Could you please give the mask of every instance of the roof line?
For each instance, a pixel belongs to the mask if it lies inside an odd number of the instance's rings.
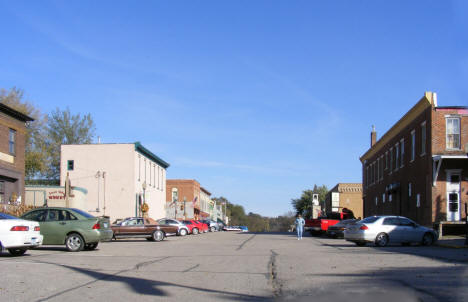
[[[149,150],[143,146],[140,142],[136,142],[134,143],[135,147],[135,150],[139,152],[148,157],[159,164],[164,168],[167,168],[171,165],[157,156]]]

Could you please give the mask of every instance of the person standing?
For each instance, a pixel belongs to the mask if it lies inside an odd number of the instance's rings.
[[[302,238],[303,230],[305,223],[305,221],[300,214],[296,217],[295,224],[297,235],[297,240],[301,240]]]

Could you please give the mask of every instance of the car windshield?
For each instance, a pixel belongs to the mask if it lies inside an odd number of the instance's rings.
[[[360,223],[364,223],[362,224],[369,223],[373,223],[379,219],[381,217],[375,216],[371,216],[373,217],[368,217],[360,221]]]
[[[81,215],[87,218],[95,218],[94,216],[90,214],[79,209],[73,208],[70,209],[73,210],[75,212],[76,212]]]
[[[0,213],[0,219],[18,219],[18,218],[4,213]]]

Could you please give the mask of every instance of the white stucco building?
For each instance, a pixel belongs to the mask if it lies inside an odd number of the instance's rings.
[[[63,187],[68,173],[71,185],[84,188],[88,191],[86,206],[82,209],[96,216],[103,215],[110,216],[111,220],[133,216],[141,215],[139,206],[145,200],[149,207],[148,216],[155,219],[163,218],[165,214],[166,192],[166,170],[170,165],[140,144],[140,142],[125,144],[100,144],[78,145],[61,145],[61,173],[60,182]]]

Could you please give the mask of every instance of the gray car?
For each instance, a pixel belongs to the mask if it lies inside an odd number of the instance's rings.
[[[349,227],[344,230],[344,238],[348,241],[354,242],[357,246],[363,246],[368,242],[374,243],[377,246],[383,247],[389,244],[399,244],[408,245],[412,243],[417,243],[428,246],[433,244],[438,239],[438,234],[432,229],[419,225],[413,221],[405,217],[399,216],[372,216],[364,219]]]
[[[157,220],[157,221],[159,224],[166,225],[177,226],[178,228],[177,236],[184,236],[188,234],[189,233],[189,229],[188,228],[185,224],[180,221],[174,219],[165,218]]]
[[[210,231],[212,232],[219,231],[220,229],[220,227],[218,223],[212,220],[202,220],[200,221],[208,225]]]

